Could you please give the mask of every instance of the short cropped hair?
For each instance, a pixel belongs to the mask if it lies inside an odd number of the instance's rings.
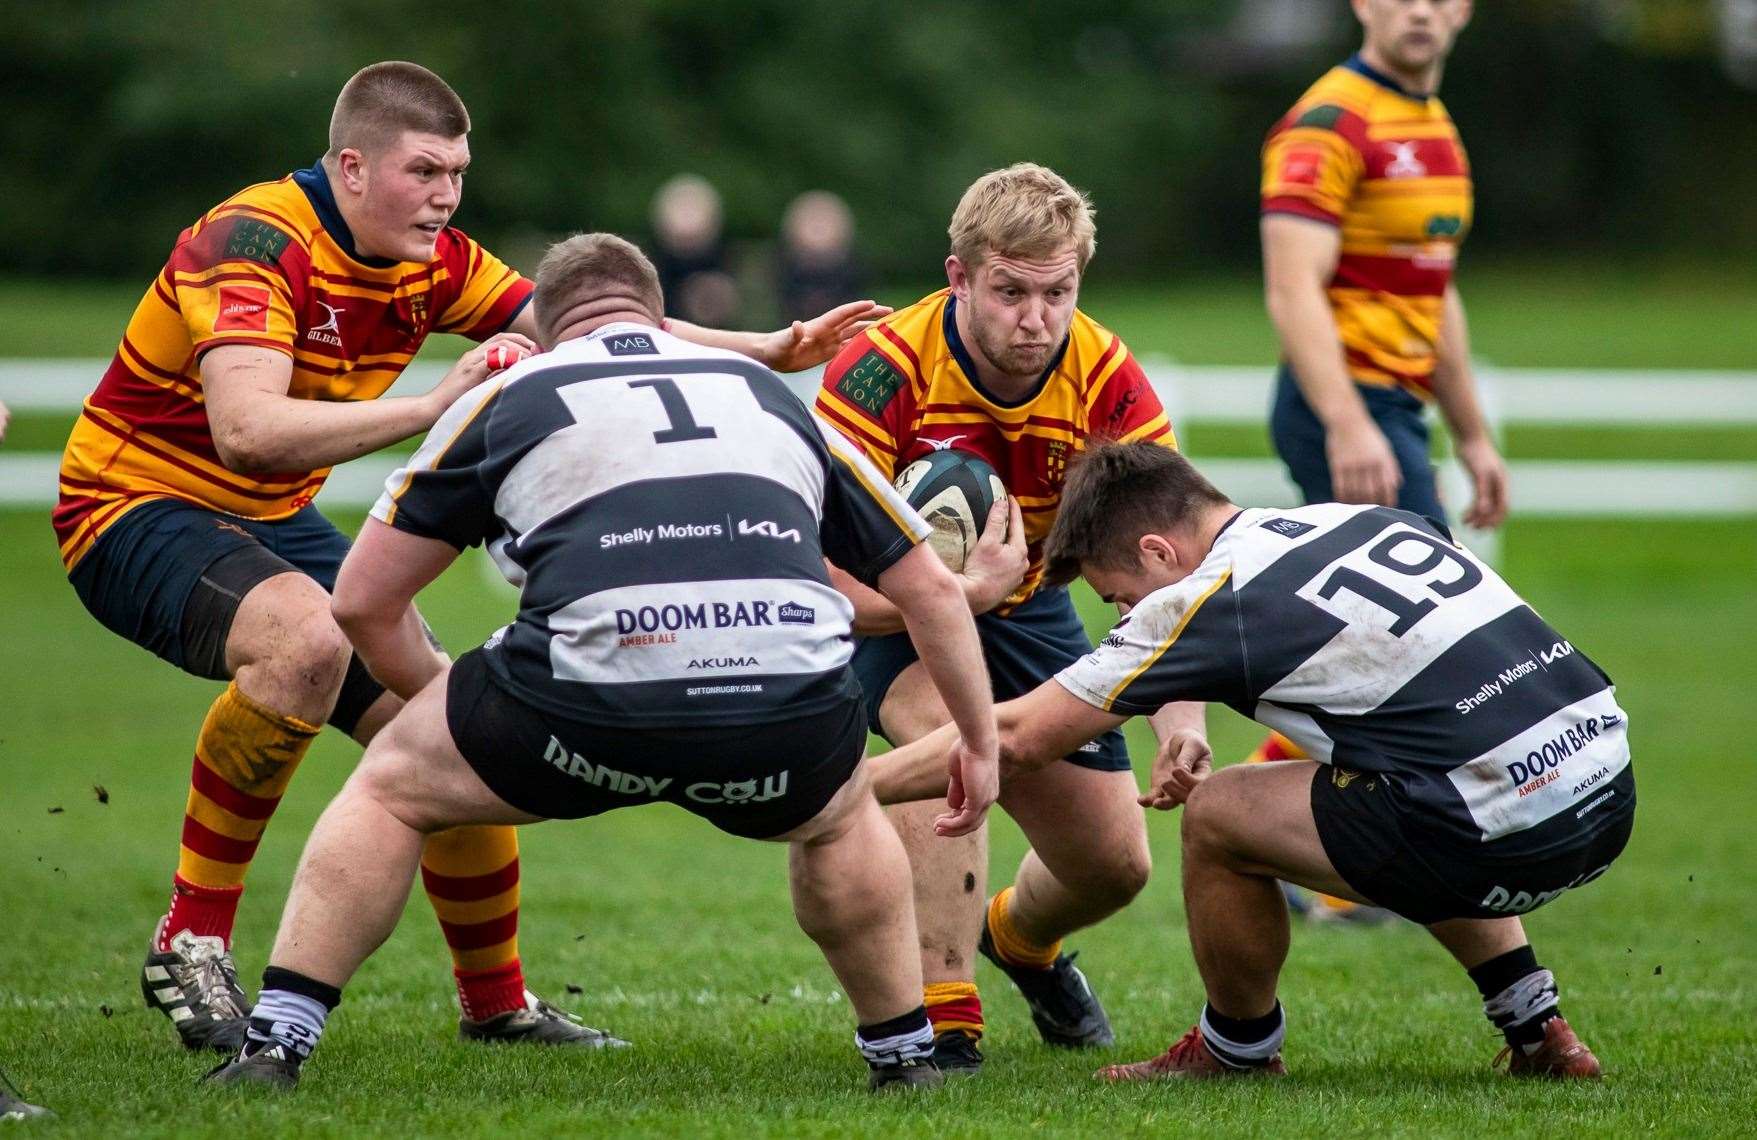
[[[1156,442],[1093,442],[1070,463],[1057,515],[1046,541],[1046,576],[1052,584],[1066,584],[1080,575],[1083,566],[1124,572],[1139,566],[1138,540],[1143,534],[1171,532],[1199,519],[1204,508],[1230,503],[1183,455]]]
[[[328,158],[335,159],[345,147],[372,154],[395,142],[407,130],[453,139],[467,135],[471,125],[466,107],[455,91],[436,74],[417,64],[401,61],[385,61],[367,66],[353,75],[339,93],[330,121]]]
[[[581,232],[550,246],[538,267],[533,301],[539,340],[545,347],[553,346],[560,319],[584,306],[603,301],[625,302],[623,307],[643,309],[657,325],[664,315],[663,293],[655,266],[636,245],[614,234]]]
[[[951,242],[951,253],[968,267],[975,268],[990,253],[1034,259],[1050,255],[1072,241],[1076,249],[1079,269],[1082,275],[1095,250],[1094,208],[1088,198],[1054,171],[1037,164],[1021,163],[983,175],[965,191],[955,210],[948,230]]]

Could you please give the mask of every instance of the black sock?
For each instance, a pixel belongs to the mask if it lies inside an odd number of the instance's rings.
[[[264,971],[262,988],[251,1017],[242,1054],[247,1057],[277,1045],[282,1047],[285,1055],[301,1061],[308,1056],[322,1034],[328,1015],[340,1004],[340,989],[296,972],[271,966]]]
[[[1531,947],[1527,944],[1484,962],[1467,971],[1484,999],[1484,1014],[1503,1034],[1511,1046],[1531,1046],[1543,1042],[1545,1022],[1560,1016],[1559,995],[1553,975],[1539,964]]]
[[[875,1065],[892,1065],[911,1060],[922,1060],[932,1056],[933,1030],[924,1005],[906,1013],[879,1023],[857,1026],[855,1043],[869,1063]]]
[[[1204,1006],[1200,1022],[1203,1040],[1209,1051],[1224,1063],[1235,1068],[1248,1068],[1265,1064],[1278,1052],[1285,1035],[1285,1015],[1278,1001],[1270,1012],[1259,1017],[1244,1019],[1233,1018],[1219,1012],[1210,1004]]]

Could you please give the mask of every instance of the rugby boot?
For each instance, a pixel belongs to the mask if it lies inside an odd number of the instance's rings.
[[[945,1078],[932,1059],[922,1058],[884,1064],[871,1064],[869,1074],[869,1091],[876,1093],[932,1088],[942,1085]]]
[[[1599,1079],[1603,1073],[1600,1063],[1562,1017],[1553,1017],[1544,1024],[1544,1039],[1537,1049],[1530,1053],[1510,1045],[1503,1048],[1493,1062],[1498,1067],[1505,1061],[1510,1076],[1561,1079]]]
[[[526,991],[526,1007],[479,1020],[460,1019],[459,1040],[493,1043],[549,1045],[594,1049],[627,1047],[630,1043],[600,1030],[586,1026],[576,1017]]]
[[[283,1045],[277,1043],[267,1046],[247,1055],[242,1053],[212,1069],[203,1078],[204,1083],[217,1086],[260,1087],[281,1091],[292,1091],[298,1083],[302,1061]]]
[[[1261,1064],[1243,1068],[1226,1064],[1204,1042],[1199,1025],[1190,1030],[1164,1053],[1145,1061],[1107,1066],[1093,1074],[1097,1080],[1114,1083],[1166,1080],[1266,1076],[1282,1077],[1288,1074],[1279,1052]]]
[[[156,950],[165,921],[161,918],[141,971],[141,990],[147,1006],[169,1016],[186,1048],[192,1051],[210,1050],[235,1054],[244,1043],[251,1006],[237,980],[237,970],[223,939],[216,936],[198,936],[187,930],[178,932],[169,942],[170,949],[163,952]]]
[[[1044,1043],[1057,1047],[1080,1048],[1106,1047],[1114,1044],[1114,1035],[1105,1011],[1080,970],[1073,964],[1076,955],[1060,954],[1049,967],[1040,969],[1012,965],[1001,959],[985,919],[978,950],[1007,975],[1027,1001],[1033,1021]]]
[[[934,1040],[933,1063],[945,1076],[972,1076],[980,1072],[984,1062],[984,1057],[978,1046],[978,1038],[964,1030],[954,1029],[937,1034]]]
[[[52,1118],[56,1115],[47,1108],[26,1102],[8,1077],[0,1072],[0,1121],[21,1120],[36,1118]]]

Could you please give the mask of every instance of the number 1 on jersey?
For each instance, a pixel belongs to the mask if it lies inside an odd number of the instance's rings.
[[[675,380],[668,378],[628,381],[630,388],[649,387],[658,395],[671,427],[653,433],[654,441],[660,444],[717,438],[717,431],[712,427],[705,427],[697,424],[689,407]]]

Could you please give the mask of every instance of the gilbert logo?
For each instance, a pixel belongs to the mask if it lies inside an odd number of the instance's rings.
[[[1404,178],[1417,178],[1426,176],[1428,172],[1427,168],[1417,155],[1418,142],[1413,141],[1387,143],[1391,157],[1385,169],[1385,177],[1393,179]]]
[[[309,329],[306,335],[307,339],[316,341],[339,349],[343,345],[339,334],[338,321],[339,315],[345,310],[322,301],[316,301],[315,304],[327,312],[327,320]]]
[[[266,332],[268,326],[269,292],[266,287],[240,286],[227,285],[220,288],[218,300],[219,304],[214,326],[214,332],[241,331]]]

